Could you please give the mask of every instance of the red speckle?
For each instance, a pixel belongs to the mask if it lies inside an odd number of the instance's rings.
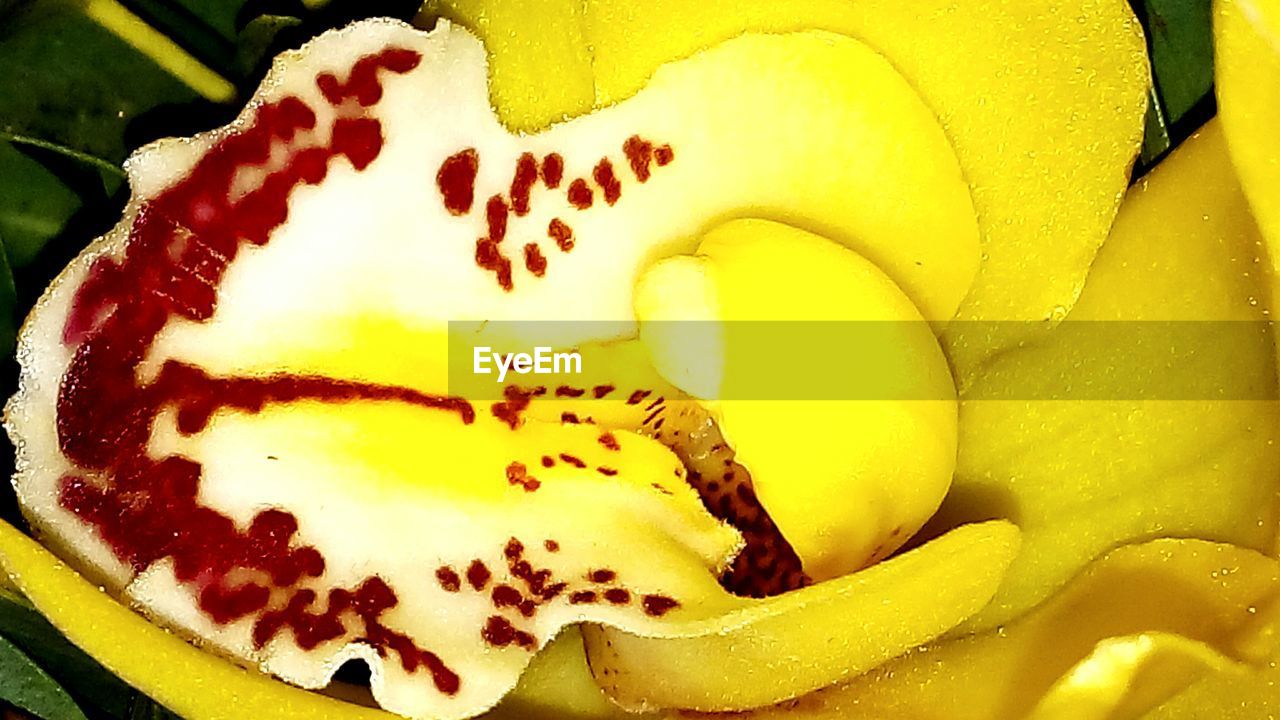
[[[568,252],[572,250],[574,246],[573,234],[571,228],[558,218],[554,218],[549,222],[548,231],[548,236],[554,240],[558,248],[563,252]]]
[[[635,390],[628,398],[626,402],[627,405],[636,405],[640,403],[652,393],[648,390]]]
[[[621,588],[610,588],[604,592],[604,598],[610,603],[614,605],[624,605],[631,601],[631,595],[629,591]]]
[[[571,594],[569,598],[570,604],[586,604],[595,603],[598,598],[597,593],[593,591],[576,591]]]
[[[442,588],[448,592],[458,592],[461,587],[461,579],[457,572],[447,566],[442,566],[435,571],[436,578]]]
[[[517,216],[523,216],[529,213],[531,190],[538,177],[538,164],[536,159],[532,154],[525,152],[518,159],[510,189],[511,203],[513,210]]]
[[[584,461],[577,457],[566,453],[562,453],[558,456],[561,460],[577,468],[581,469],[587,467]]]
[[[584,179],[579,178],[574,180],[569,187],[567,195],[568,200],[573,206],[579,210],[585,210],[591,207],[593,203],[593,192]]]
[[[507,229],[509,210],[506,202],[501,195],[492,195],[486,203],[486,218],[488,230],[488,238],[495,243],[501,243],[505,238]]]
[[[544,541],[544,545],[545,549],[549,552],[559,552],[560,546],[558,542],[549,538],[548,540]]]
[[[485,270],[494,272],[499,286],[508,293],[514,289],[511,261],[501,253],[496,242],[488,238],[481,238],[476,242],[475,260],[478,266]]]
[[[415,51],[403,48],[389,48],[377,54],[365,56],[356,62],[351,71],[346,84],[339,82],[336,76],[331,73],[323,73],[316,78],[317,85],[328,102],[335,106],[341,105],[346,98],[355,98],[361,107],[368,107],[375,104],[381,99],[383,92],[382,85],[377,76],[379,70],[384,69],[397,74],[403,74],[409,72],[418,66],[421,60],[421,55]]]
[[[591,582],[603,584],[610,583],[616,580],[617,576],[616,572],[610,569],[597,569],[589,572],[587,576]]]
[[[510,538],[504,548],[504,556],[509,560],[516,560],[523,556],[524,550],[523,544],[516,538]]]
[[[561,420],[562,424],[579,424],[581,421],[576,413],[566,411],[561,413]]]
[[[443,199],[444,206],[452,215],[463,215],[471,211],[474,201],[474,186],[479,164],[479,158],[474,148],[468,148],[449,157],[442,164],[437,174],[436,182]]]
[[[489,616],[481,632],[482,638],[490,645],[496,647],[503,647],[514,645],[527,649],[531,649],[535,646],[536,642],[533,636],[527,632],[516,629],[509,620],[499,615]]]
[[[661,167],[670,164],[674,159],[674,151],[670,145],[663,145],[654,149],[654,158],[657,165]]]
[[[523,595],[515,588],[509,585],[503,585],[495,586],[491,594],[492,602],[495,608],[514,607],[518,607],[524,599]]]
[[[621,184],[617,179],[611,162],[607,159],[603,159],[593,168],[593,178],[601,188],[606,203],[611,206],[615,204],[621,195]]]
[[[651,174],[650,165],[653,154],[653,144],[634,134],[624,142],[623,149],[633,173],[638,181],[642,183],[647,181]]]
[[[383,140],[380,122],[366,118],[342,118],[334,122],[332,142],[335,153],[346,156],[356,170],[363,170],[376,159],[382,148]]]
[[[606,385],[598,385],[593,387],[592,392],[595,399],[602,399],[614,391],[616,388],[612,385],[604,384]]]
[[[546,394],[546,387],[539,387],[527,390],[516,386],[505,386],[504,391],[504,401],[494,403],[491,408],[492,415],[507,424],[513,430],[519,426],[522,420],[520,415],[529,405],[533,398]]]
[[[599,473],[607,477],[611,477],[617,475],[619,471],[614,468],[604,466],[600,466],[596,468]]]
[[[481,561],[477,559],[472,561],[466,572],[467,583],[476,591],[480,591],[485,588],[491,577],[491,573],[485,564]]]
[[[598,437],[599,443],[604,447],[610,450],[616,451],[620,450],[620,444],[615,435],[610,432],[605,432]]]
[[[553,189],[557,188],[560,184],[562,180],[564,167],[563,159],[558,153],[550,153],[544,157],[541,169],[541,175],[543,182],[548,188]]]
[[[655,617],[661,617],[679,606],[679,602],[672,598],[667,596],[654,594],[648,594],[643,596],[642,601],[642,606],[646,614]]]
[[[541,483],[535,478],[528,474],[526,466],[522,463],[518,462],[512,462],[507,467],[505,473],[509,484],[522,487],[527,492],[533,492],[540,488]]]
[[[544,468],[550,468],[555,465],[555,461],[552,457],[544,455],[541,459],[541,463]]]
[[[564,397],[575,398],[580,397],[585,394],[585,389],[577,388],[562,385],[556,388],[555,393],[555,397]]]
[[[529,243],[524,246],[524,257],[526,269],[536,277],[540,277],[544,276],[547,266],[547,261],[536,244]]]

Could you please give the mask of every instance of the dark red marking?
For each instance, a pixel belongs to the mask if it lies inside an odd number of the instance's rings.
[[[558,188],[563,178],[564,164],[562,156],[556,153],[550,153],[543,158],[541,170],[541,175],[543,183],[550,189]]]
[[[662,617],[675,608],[679,607],[680,603],[673,598],[664,595],[652,594],[643,595],[642,602],[642,606],[646,614],[653,617]]]
[[[382,98],[383,88],[377,76],[379,70],[385,69],[395,74],[405,74],[416,68],[421,62],[421,54],[411,49],[393,47],[376,54],[364,56],[354,64],[345,84],[341,83],[333,73],[323,73],[317,77],[316,84],[328,102],[335,106],[341,105],[346,98],[355,98],[359,105],[366,108],[375,104]]]
[[[491,577],[491,573],[485,564],[476,558],[469,566],[466,572],[466,578],[468,583],[474,590],[479,591],[483,590],[487,585]]]
[[[533,649],[536,644],[535,638],[527,632],[518,629],[507,619],[499,615],[489,616],[481,632],[482,638],[490,645],[496,647],[504,647],[515,645],[527,649]]]
[[[480,268],[495,273],[497,281],[504,291],[509,292],[514,289],[511,261],[501,253],[496,242],[488,238],[479,238],[476,243],[475,260]]]
[[[512,209],[517,216],[527,215],[530,209],[530,199],[532,188],[538,177],[538,162],[532,154],[526,152],[519,156],[510,189],[511,205]]]
[[[599,473],[607,477],[612,477],[617,475],[619,471],[614,468],[604,466],[600,466],[596,468]]]
[[[616,389],[614,385],[605,384],[603,385],[598,385],[593,387],[592,391],[594,399],[602,399],[611,393]]]
[[[510,385],[504,388],[504,400],[493,404],[491,410],[493,416],[504,422],[513,430],[519,426],[522,420],[520,415],[529,405],[533,398],[546,394],[546,388],[542,386],[530,389],[526,389]]]
[[[522,463],[518,462],[512,462],[507,467],[505,473],[509,484],[522,487],[527,492],[535,492],[541,485],[540,481],[528,474],[526,466]]]
[[[544,277],[547,266],[547,260],[542,254],[539,247],[533,243],[528,243],[523,247],[525,265],[527,270],[536,277]]]
[[[654,158],[657,165],[661,167],[670,164],[674,159],[674,149],[669,145],[663,145],[654,149]]]
[[[604,593],[604,598],[610,603],[614,605],[623,605],[629,603],[631,599],[631,595],[628,590],[620,588],[609,588]]]
[[[442,566],[436,570],[435,575],[437,580],[442,588],[448,592],[458,592],[461,588],[461,578],[456,571],[447,566]]]
[[[554,240],[558,248],[563,252],[568,252],[572,250],[574,246],[573,234],[571,228],[558,218],[554,218],[549,222],[548,231],[548,236]]]
[[[488,238],[495,243],[501,243],[505,238],[508,224],[509,210],[507,203],[501,195],[492,195],[486,203],[486,219],[488,231]]]
[[[579,210],[585,210],[590,208],[593,203],[593,192],[584,179],[579,178],[574,180],[569,187],[567,195],[568,200],[573,206]]]
[[[566,411],[561,413],[561,422],[564,424],[578,424],[582,421],[576,413]]]
[[[444,206],[452,215],[463,215],[471,211],[474,201],[475,181],[479,165],[479,157],[474,148],[468,148],[447,158],[442,164],[437,174],[436,182],[443,199]]]
[[[588,604],[597,602],[598,597],[596,591],[576,591],[571,594],[569,598],[570,604]]]
[[[509,560],[515,561],[521,558],[524,552],[524,545],[516,538],[510,538],[504,548],[504,556]]]
[[[592,177],[601,189],[606,203],[611,206],[615,204],[621,195],[621,185],[614,172],[612,164],[607,158],[600,160],[593,169]]]
[[[650,164],[653,158],[653,146],[651,142],[643,139],[637,135],[633,135],[624,142],[623,149],[633,173],[638,181],[642,183],[647,181],[651,175]]]
[[[545,549],[549,552],[559,552],[560,546],[558,542],[552,539],[547,539],[549,540],[544,541],[544,545]]]
[[[520,591],[509,585],[496,585],[491,593],[491,597],[494,607],[500,609],[506,607],[517,607],[523,602],[524,598]]]
[[[646,390],[636,390],[627,399],[626,404],[631,405],[637,405],[650,395],[652,391]]]
[[[575,398],[580,397],[585,394],[586,390],[562,385],[556,388],[555,393],[555,397],[564,397]]]
[[[603,584],[611,583],[616,580],[617,576],[616,572],[610,569],[596,569],[589,572],[586,577],[592,582]]]
[[[654,409],[660,405],[665,402],[665,396],[661,396],[655,400],[647,406],[646,405],[645,412],[650,411]]]
[[[561,453],[559,456],[561,460],[577,468],[581,469],[586,467],[586,463],[578,457],[565,453]]]
[[[555,465],[555,461],[552,457],[544,455],[541,459],[541,463],[544,468],[550,468]]]
[[[604,432],[598,438],[598,442],[604,447],[610,450],[616,451],[620,450],[620,444],[616,436],[610,432]]]

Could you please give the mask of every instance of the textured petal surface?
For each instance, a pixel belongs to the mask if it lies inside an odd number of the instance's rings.
[[[1018,549],[1018,531],[1007,523],[993,522],[962,527],[924,546],[857,573],[761,601],[722,619],[678,629],[686,638],[647,639],[605,628],[587,628],[585,634],[591,667],[602,687],[622,706],[639,710],[676,707],[709,710],[744,709],[786,700],[864,672],[938,635],[984,605]]]
[[[1081,717],[1125,718],[1132,715],[1085,714],[1092,712],[1128,712],[1167,697],[1179,684],[1195,677],[1196,663],[1214,665],[1252,658],[1239,656],[1235,646],[1254,632],[1255,612],[1280,589],[1280,569],[1275,560],[1250,550],[1201,541],[1168,539],[1115,550],[1089,567],[1059,595],[1016,622],[984,634],[925,647],[840,687],[818,692],[796,702],[749,716],[788,718],[909,718],[913,720],[1001,720],[1024,717],[1035,709],[1052,714],[1058,693],[1076,693]],[[1148,644],[1127,662],[1117,662],[1116,651],[1127,643]],[[1113,692],[1117,680],[1140,695]],[[1092,687],[1081,681],[1097,670]],[[1143,671],[1161,670],[1143,681]],[[1178,717],[1217,717],[1212,715],[1187,715]]]
[[[1234,396],[1259,400],[1107,400],[1108,392],[1125,399],[1128,379],[1110,381],[1081,360],[1105,354],[1108,332],[1083,326],[1079,332],[1055,331],[1042,344],[1003,354],[961,400],[958,475],[937,524],[1007,516],[1023,528],[1025,547],[993,603],[969,627],[987,627],[1007,621],[1044,598],[1093,557],[1123,542],[1170,535],[1199,537],[1268,549],[1276,530],[1276,492],[1280,463],[1276,443],[1280,419],[1275,402],[1275,370],[1267,336],[1233,333],[1209,367],[1171,365],[1152,357],[1129,360],[1170,383],[1192,384],[1194,371],[1210,373]],[[1101,321],[1264,321],[1264,272],[1258,258],[1258,234],[1234,178],[1218,126],[1210,124],[1131,191],[1070,320]],[[985,400],[1015,386],[1034,394],[1040,386],[1097,383],[1095,400]]]

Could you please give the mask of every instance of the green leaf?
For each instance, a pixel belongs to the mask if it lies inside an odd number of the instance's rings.
[[[43,720],[86,720],[85,716],[64,689],[11,642],[0,636],[0,699]]]
[[[281,15],[262,15],[249,22],[240,33],[236,53],[236,66],[237,76],[246,77],[254,75],[256,70],[267,60],[276,38],[281,31],[302,25],[302,20],[296,17]]]
[[[1143,0],[1154,76],[1169,124],[1176,124],[1211,92],[1213,81],[1213,64],[1211,18],[1211,0]]]
[[[7,142],[0,142],[0,177],[4,177],[3,190],[0,194],[0,235],[8,260],[16,267],[26,266],[46,243],[60,233],[70,218],[82,205],[80,197],[37,161]]]
[[[0,131],[45,141],[118,164],[136,143],[126,141],[126,127],[145,113],[161,105],[189,103],[196,99],[195,93],[110,32],[83,15],[74,4],[42,0],[21,3],[0,22],[0,77],[4,77],[5,89],[0,95]]]

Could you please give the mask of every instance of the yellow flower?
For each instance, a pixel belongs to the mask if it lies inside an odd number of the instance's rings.
[[[690,565],[660,577],[698,610],[650,620],[601,615],[542,650],[493,717],[591,717],[732,711],[758,717],[1088,718],[1217,716],[1243,706],[1245,718],[1273,710],[1280,564],[1275,561],[1280,415],[1268,400],[1027,400],[1001,392],[1046,383],[1101,383],[1101,397],[1124,397],[1123,380],[1090,375],[1084,359],[1103,349],[1097,336],[1020,331],[1010,338],[973,337],[965,322],[942,325],[937,342],[913,347],[922,384],[952,371],[925,403],[871,413],[851,402],[762,412],[694,392],[678,340],[640,330],[663,381],[689,391],[691,413],[710,412],[752,474],[755,490],[815,584],[758,601],[733,598],[704,582],[740,545],[687,497],[672,501],[673,520],[641,521],[640,495],[584,483],[538,522],[576,538],[600,530],[587,519],[598,499],[635,524],[619,530],[638,568],[668,562]],[[492,102],[509,128],[533,131],[652,91],[734,114],[753,110],[715,68],[753,60],[764,84],[802,99],[770,138],[782,156],[835,166],[836,187],[801,175],[769,198],[813,235],[781,223],[738,221],[703,229],[694,255],[648,266],[635,297],[640,321],[688,317],[1020,321],[1261,321],[1273,304],[1268,243],[1280,242],[1280,145],[1268,121],[1280,107],[1274,88],[1280,67],[1280,10],[1274,3],[1222,0],[1217,23],[1221,119],[1212,122],[1128,191],[1150,80],[1141,30],[1122,0],[1051,2],[713,2],[459,0],[428,8],[480,34],[489,51]],[[187,717],[386,717],[380,712],[290,687],[199,650],[128,610],[16,530],[0,524],[0,561],[20,590],[63,632],[117,674]],[[309,450],[337,466],[354,456],[394,477],[410,477],[417,457],[395,459],[421,427],[434,428],[462,455],[486,459],[505,443],[596,442],[531,424],[514,440],[491,418],[466,434],[380,411],[304,409],[241,428],[237,447],[270,434],[293,438],[326,421],[378,430],[362,446],[319,442]],[[1275,345],[1233,336],[1222,365],[1205,369],[1240,398],[1271,397],[1275,378]],[[683,471],[636,436],[640,449],[620,460],[623,479]],[[881,453],[872,441],[822,455],[853,428],[868,438],[889,425],[898,444]],[[883,492],[884,513],[817,500],[843,492],[864,500]],[[421,489],[391,482],[360,489],[393,504]],[[299,364],[335,376],[342,363],[321,347]],[[376,347],[387,331],[362,317],[349,332]],[[374,374],[416,372],[415,358],[389,358]],[[843,157],[849,148],[894,148],[886,157]],[[918,546],[881,560],[924,524]],[[485,511],[509,521],[505,503],[483,495]],[[893,461],[905,452],[920,458],[905,475]],[[813,97],[866,112],[832,113]],[[471,502],[475,491],[459,482],[446,489]],[[767,279],[783,301],[753,292]],[[806,473],[787,476],[797,454]],[[903,482],[875,484],[871,471]],[[819,312],[807,289],[828,301]]]

